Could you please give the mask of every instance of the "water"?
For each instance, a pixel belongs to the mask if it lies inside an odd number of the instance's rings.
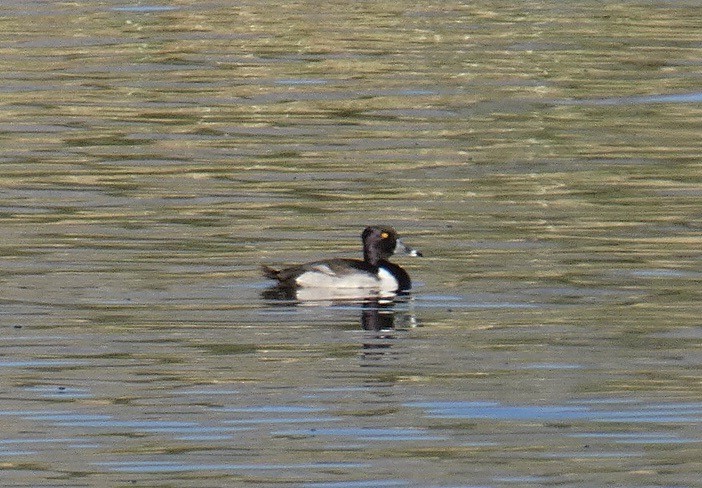
[[[702,10],[696,2],[432,2],[288,3],[216,2],[167,4],[5,2],[0,9],[0,166],[0,328],[0,463],[4,486],[297,486],[306,487],[433,486],[701,486],[702,418],[700,299],[700,95]],[[394,225],[406,243],[425,252],[423,259],[398,258],[417,284],[411,296],[395,301],[297,303],[269,297],[258,267],[359,254],[361,229],[372,222]]]

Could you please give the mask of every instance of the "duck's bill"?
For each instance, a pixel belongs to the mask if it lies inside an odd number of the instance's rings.
[[[398,239],[396,243],[396,247],[395,248],[394,253],[399,254],[404,254],[412,256],[419,257],[424,256],[419,250],[411,248],[405,245],[402,241]]]

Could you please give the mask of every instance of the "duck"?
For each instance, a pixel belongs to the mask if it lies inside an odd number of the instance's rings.
[[[400,266],[387,260],[394,254],[403,254],[419,257],[423,255],[420,251],[406,246],[399,238],[394,228],[389,226],[370,226],[365,228],[361,235],[363,246],[363,260],[357,259],[336,258],[316,261],[277,270],[265,265],[261,268],[266,277],[277,281],[276,287],[288,289],[329,289],[344,290],[359,289],[382,293],[408,292],[411,288],[412,283],[408,273]]]

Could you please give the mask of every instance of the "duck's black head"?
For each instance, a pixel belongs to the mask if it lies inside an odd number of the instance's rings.
[[[386,260],[395,253],[402,253],[414,256],[422,256],[422,253],[405,245],[398,237],[394,228],[386,226],[370,226],[364,230],[361,237],[363,242],[364,252],[364,260],[373,266],[377,266],[381,260]]]

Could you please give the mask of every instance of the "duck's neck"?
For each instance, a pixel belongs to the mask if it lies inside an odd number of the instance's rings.
[[[364,248],[364,261],[369,264],[373,266],[377,267],[383,259],[383,257],[377,249],[373,248]]]

